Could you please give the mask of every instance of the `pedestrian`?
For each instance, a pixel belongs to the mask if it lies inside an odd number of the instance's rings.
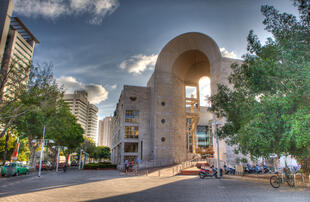
[[[67,165],[65,162],[63,169],[64,173],[65,171],[66,173]]]
[[[130,163],[130,164],[131,169],[134,165],[134,163],[133,159]]]
[[[127,173],[129,169],[129,161],[127,160],[125,160],[125,172]]]

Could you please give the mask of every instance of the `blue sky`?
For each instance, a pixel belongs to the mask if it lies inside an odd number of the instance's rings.
[[[70,93],[75,89],[85,89],[89,91],[90,100],[99,107],[99,119],[112,114],[119,97],[123,84],[145,86],[153,71],[156,58],[163,46],[173,38],[185,32],[201,32],[212,37],[227,56],[240,58],[246,51],[246,36],[252,28],[263,42],[270,35],[265,31],[262,23],[263,17],[260,12],[260,6],[264,4],[272,5],[281,11],[298,14],[290,0],[16,0],[14,15],[21,18],[26,25],[40,41],[34,53],[34,64],[53,63],[55,76],[60,84],[64,84],[65,89]]]

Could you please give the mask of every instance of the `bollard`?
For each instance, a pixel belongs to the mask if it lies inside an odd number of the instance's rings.
[[[172,169],[172,176],[174,176],[174,166]]]
[[[294,180],[294,186],[296,186],[296,174],[295,173],[293,174]]]
[[[305,173],[301,173],[302,182],[305,183],[304,174]]]
[[[160,169],[158,172],[158,176],[160,177]]]
[[[148,176],[148,168],[146,171],[146,176]]]

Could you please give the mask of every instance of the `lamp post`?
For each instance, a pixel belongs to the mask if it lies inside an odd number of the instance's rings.
[[[42,176],[41,175],[42,166],[42,162],[44,151],[44,149],[45,141],[47,142],[54,143],[54,141],[52,140],[45,140],[45,133],[46,126],[44,124],[43,129],[43,138],[41,140],[41,150],[40,155],[39,170],[38,177]],[[36,140],[32,141],[35,142],[36,142]]]
[[[217,133],[217,125],[220,125],[220,123],[216,121],[216,118],[214,112],[213,114],[214,130],[214,134],[216,138],[217,150],[217,177],[220,178],[220,166],[219,151],[219,139]]]
[[[80,151],[80,156],[79,167],[79,171],[81,168],[82,158],[83,150],[82,148]]]
[[[42,161],[43,156],[44,144],[45,130],[45,124],[43,127],[43,138],[41,142],[41,148],[40,159],[39,170],[38,177],[42,176],[41,175]]]
[[[56,172],[58,172],[59,164],[60,151],[60,147],[58,145],[57,159]]]

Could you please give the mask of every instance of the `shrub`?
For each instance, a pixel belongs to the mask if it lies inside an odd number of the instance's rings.
[[[99,169],[106,168],[111,168],[116,169],[117,167],[117,166],[112,164],[109,162],[101,162],[99,163],[90,163],[85,165],[84,168],[87,169],[96,169],[101,168]]]

